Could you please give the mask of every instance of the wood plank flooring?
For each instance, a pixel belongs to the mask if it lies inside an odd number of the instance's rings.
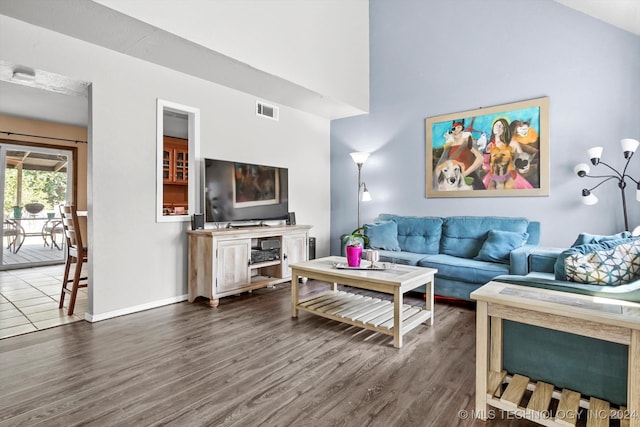
[[[435,326],[420,326],[406,335],[402,350],[393,348],[391,337],[301,312],[298,319],[290,318],[290,286],[285,284],[223,299],[218,309],[210,309],[206,302],[180,303],[95,323],[81,322],[0,340],[0,426],[146,426],[151,425],[192,426],[534,426],[530,422],[499,417],[486,423],[459,415],[473,411],[475,374],[475,312],[473,306],[436,302]],[[300,290],[317,292],[327,285],[312,281]],[[404,300],[411,304],[423,303],[417,294]]]
[[[44,246],[42,238],[35,236],[30,236],[24,242],[18,253],[14,253],[5,246],[3,249],[3,264],[0,269],[24,268],[26,266],[46,265],[55,264],[64,264],[66,251],[50,246]]]

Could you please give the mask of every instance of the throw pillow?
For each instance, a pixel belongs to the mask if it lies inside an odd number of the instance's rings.
[[[487,237],[478,254],[474,259],[478,260],[494,262],[508,263],[511,251],[524,245],[530,235],[526,233],[498,230],[490,230],[487,235]]]
[[[570,255],[565,258],[565,269],[567,280],[572,282],[601,285],[606,286],[615,286],[624,284],[634,280],[640,271],[640,246],[634,242],[627,242],[608,249],[602,249],[586,253],[575,253]]]
[[[640,238],[635,237],[613,240],[604,240],[599,243],[593,243],[580,245],[572,247],[562,252],[557,258],[554,266],[555,280],[567,281],[570,280],[567,276],[566,265],[566,259],[571,256],[576,254],[585,255],[605,250],[612,249],[621,244],[631,243],[634,245],[640,245]]]
[[[364,226],[364,233],[369,239],[368,247],[375,249],[379,249],[393,251],[400,251],[401,249],[398,242],[398,236],[397,223],[393,221],[384,221],[365,225]]]
[[[631,233],[627,231],[625,231],[612,235],[597,235],[586,233],[580,233],[578,237],[575,242],[570,246],[574,247],[586,244],[600,243],[604,241],[617,240],[623,239],[631,237]]]

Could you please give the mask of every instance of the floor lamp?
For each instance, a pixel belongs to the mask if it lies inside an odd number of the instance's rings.
[[[603,152],[603,147],[593,147],[588,150],[588,155],[593,166],[603,165],[614,173],[607,175],[589,175],[590,169],[588,164],[582,163],[575,166],[574,171],[579,177],[599,178],[602,179],[598,184],[591,188],[582,190],[582,202],[586,205],[593,205],[597,203],[599,199],[591,192],[595,189],[607,181],[614,180],[617,184],[621,192],[623,211],[624,216],[625,232],[629,230],[625,190],[627,178],[636,184],[636,200],[640,201],[640,182],[627,174],[627,169],[630,161],[635,151],[640,144],[636,139],[627,138],[621,140],[622,151],[626,162],[621,172],[600,160]]]
[[[371,199],[370,193],[369,193],[365,183],[361,181],[361,173],[362,165],[365,163],[369,156],[369,153],[363,152],[354,152],[349,154],[358,167],[358,177],[357,200],[357,229],[360,229],[360,201],[370,201]],[[362,197],[361,194],[361,188],[362,190]]]

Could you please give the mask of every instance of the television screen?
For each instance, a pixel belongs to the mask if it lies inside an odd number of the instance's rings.
[[[205,216],[207,222],[260,221],[286,218],[288,211],[288,169],[276,167],[212,159],[204,159],[204,184]]]

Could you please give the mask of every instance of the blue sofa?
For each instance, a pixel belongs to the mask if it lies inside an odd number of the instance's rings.
[[[370,239],[365,247],[379,250],[381,261],[435,268],[439,271],[435,275],[435,295],[470,300],[470,293],[497,276],[506,274],[523,275],[528,274],[528,256],[538,246],[540,239],[540,223],[525,218],[486,216],[419,217],[388,214],[380,214],[372,223],[364,225],[364,234]],[[416,290],[425,291],[423,287]]]
[[[624,345],[505,320],[503,331],[503,366],[509,373],[517,373],[527,376],[533,380],[549,382],[559,387],[572,389],[588,396],[594,396],[612,403],[622,405],[627,403],[626,381],[628,368],[628,348]],[[596,296],[640,303],[640,277],[636,276],[634,280],[614,286],[610,285],[588,284],[565,280],[562,274],[563,257],[568,253],[584,252],[593,249],[597,244],[580,245],[578,240],[571,249],[545,248],[538,248],[529,256],[530,272],[524,276],[516,275],[497,276],[495,280],[514,284]],[[640,239],[624,238],[607,242],[603,250],[625,242],[640,246]]]

